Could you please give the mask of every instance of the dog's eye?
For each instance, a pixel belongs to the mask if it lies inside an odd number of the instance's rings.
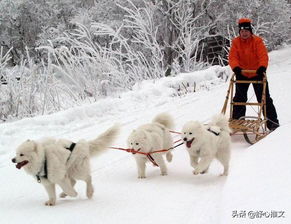
[[[188,133],[191,135],[192,135],[192,132]]]
[[[20,156],[24,156],[25,155],[21,153]]]
[[[139,143],[136,143],[136,145],[139,145]]]
[[[132,145],[133,145],[133,143],[129,143]]]

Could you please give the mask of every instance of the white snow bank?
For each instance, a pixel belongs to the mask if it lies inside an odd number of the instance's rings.
[[[233,164],[230,174],[224,188],[223,192],[221,207],[222,220],[221,223],[264,223],[268,223],[272,224],[277,223],[291,223],[291,172],[290,168],[291,160],[291,140],[290,136],[291,124],[287,124],[278,128],[278,129],[254,145],[246,149],[244,153],[240,154],[240,158],[235,158],[237,162]],[[278,216],[282,215],[286,218],[272,217],[270,216]],[[240,215],[246,218],[239,218]]]

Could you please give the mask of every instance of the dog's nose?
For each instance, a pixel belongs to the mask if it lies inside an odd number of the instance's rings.
[[[13,163],[16,163],[16,159],[14,157],[12,160]]]
[[[187,140],[186,136],[183,140],[183,141],[187,141]]]

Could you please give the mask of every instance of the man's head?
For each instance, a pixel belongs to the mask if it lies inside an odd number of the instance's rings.
[[[247,39],[252,35],[252,31],[251,20],[247,18],[241,18],[238,23],[239,29],[239,34],[242,39]]]

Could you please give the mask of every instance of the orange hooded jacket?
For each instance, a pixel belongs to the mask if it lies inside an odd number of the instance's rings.
[[[248,70],[256,70],[261,66],[263,66],[267,68],[268,64],[268,53],[266,48],[263,42],[262,38],[259,37],[255,35],[253,35],[249,38],[245,40],[239,37],[236,37],[236,38],[232,40],[232,43],[229,54],[229,64],[232,69],[233,69],[238,66],[243,69]],[[251,78],[257,75],[258,74],[252,73],[243,73],[243,75],[249,78]]]

